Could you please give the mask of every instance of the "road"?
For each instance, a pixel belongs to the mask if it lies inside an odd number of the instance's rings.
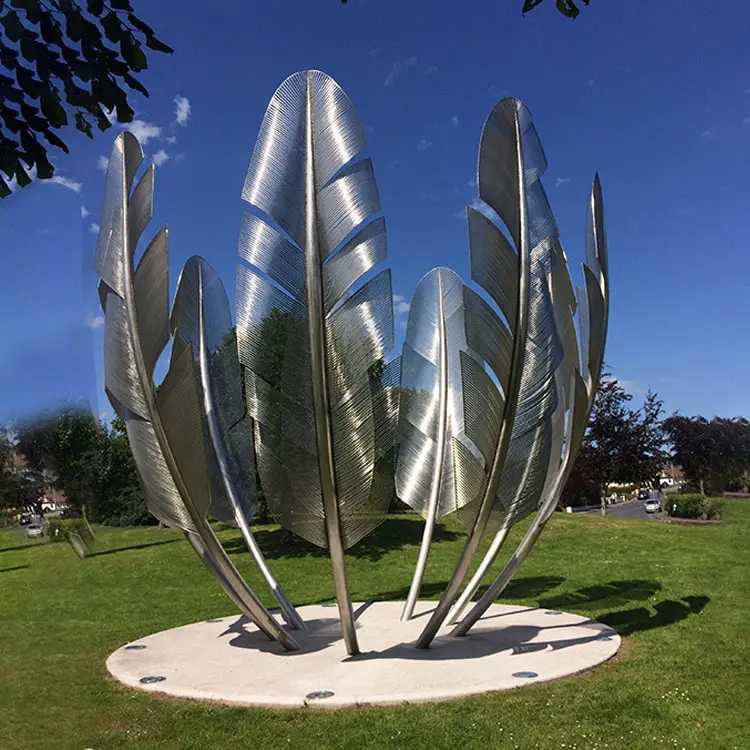
[[[607,511],[610,516],[632,518],[643,520],[660,520],[662,516],[661,513],[645,513],[644,506],[645,501],[639,500],[633,500],[626,502],[608,506]]]

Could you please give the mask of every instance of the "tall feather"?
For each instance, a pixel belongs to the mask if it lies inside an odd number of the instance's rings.
[[[461,475],[475,494],[462,513],[469,527],[468,539],[447,589],[416,644],[420,648],[428,647],[457,597],[483,535],[492,524],[502,531],[531,510],[542,489],[551,443],[551,416],[555,407],[554,372],[562,355],[553,316],[549,273],[558,233],[540,178],[547,164],[528,109],[517,99],[504,99],[490,112],[481,137],[478,166],[479,198],[498,215],[509,231],[512,244],[492,221],[470,207],[468,214],[472,277],[498,305],[504,319],[478,295],[465,312],[467,341],[485,363],[485,367],[466,355],[462,359],[462,383],[466,436],[478,447],[481,457],[466,453],[462,458]],[[487,372],[487,367],[495,374],[494,380]]]
[[[174,337],[172,352],[173,361],[189,346],[194,357],[204,409],[204,439],[207,450],[211,496],[210,515],[224,522],[238,526],[257,565],[280,605],[286,622],[296,628],[303,628],[304,624],[271,572],[250,529],[250,522],[257,506],[252,419],[247,415],[243,397],[241,375],[229,302],[222,282],[212,267],[200,257],[194,255],[185,264],[178,283],[171,318],[171,326]]]
[[[219,543],[206,520],[210,496],[207,461],[204,448],[200,397],[189,345],[174,358],[157,396],[152,381],[154,367],[169,338],[168,248],[166,227],[160,231],[134,266],[136,246],[152,215],[154,167],[146,171],[131,194],[132,181],[144,155],[136,138],[127,131],[117,136],[108,166],[103,213],[94,267],[100,278],[100,296],[105,314],[105,388],[115,412],[125,421],[127,434],[150,510],[163,523],[183,530],[194,545],[204,551],[202,558],[225,591],[268,636],[277,638],[287,648],[296,648],[296,643],[278,625],[247,587]]]
[[[426,564],[436,519],[455,511],[475,498],[466,494],[466,485],[456,481],[454,466],[465,453],[478,452],[464,434],[464,415],[461,387],[462,356],[477,356],[469,350],[466,339],[464,316],[465,300],[471,305],[473,293],[465,287],[459,276],[447,268],[435,268],[421,279],[412,298],[402,355],[401,396],[397,442],[399,447],[395,476],[396,493],[404,503],[421,513],[426,520],[418,561],[401,619],[410,619],[417,600]]]
[[[552,276],[552,285],[557,325],[563,343],[564,357],[558,369],[558,407],[554,415],[554,447],[542,496],[542,502],[536,517],[503,570],[476,605],[454,630],[453,635],[465,635],[504,590],[538,538],[558,503],[579,451],[593,406],[603,363],[609,310],[607,250],[600,181],[596,175],[589,200],[586,221],[586,263],[583,268],[587,291],[579,290],[580,349],[585,363],[583,376],[579,364],[579,351],[574,320],[576,302],[564,257],[556,256]]]
[[[364,130],[348,97],[331,78],[315,70],[290,76],[274,94],[264,118],[245,181],[242,198],[257,209],[244,217],[240,239],[237,293],[237,330],[239,357],[244,370],[248,410],[254,419],[258,469],[271,510],[278,522],[313,543],[330,549],[339,610],[349,653],[358,651],[342,550],[360,540],[383,519],[388,505],[372,502],[376,452],[373,400],[369,371],[394,344],[390,273],[384,270],[352,293],[353,284],[386,257],[384,219],[373,218],[381,206],[370,158],[361,158],[366,146]]]

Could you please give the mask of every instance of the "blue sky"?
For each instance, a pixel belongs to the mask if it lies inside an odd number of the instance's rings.
[[[176,52],[171,56],[151,53],[149,70],[140,76],[152,97],[132,96],[145,153],[157,163],[154,231],[169,222],[172,287],[187,257],[202,254],[221,274],[232,298],[243,180],[264,110],[277,85],[296,69],[319,68],[336,78],[352,99],[366,127],[387,223],[394,292],[407,302],[419,278],[434,265],[448,265],[468,279],[468,255],[463,207],[473,199],[477,145],[484,119],[496,101],[509,94],[524,99],[532,112],[550,164],[544,180],[576,279],[583,254],[584,211],[592,177],[598,169],[603,183],[610,252],[612,305],[606,361],[636,397],[652,386],[664,399],[668,412],[750,416],[750,391],[745,382],[750,366],[750,79],[750,8],[745,0],[731,0],[718,6],[697,0],[658,4],[645,0],[594,0],[573,23],[558,14],[549,0],[522,19],[519,0],[437,1],[333,0],[205,4],[187,0],[135,1],[136,10]],[[118,131],[116,126],[92,139],[66,132],[71,156],[53,152],[59,183],[37,183],[0,202],[0,245],[3,261],[0,295],[0,421],[76,393],[97,397],[100,410],[106,405],[94,372],[102,355],[93,272],[82,273],[82,255],[91,254],[96,235],[89,231],[100,215],[104,175],[98,165]]]

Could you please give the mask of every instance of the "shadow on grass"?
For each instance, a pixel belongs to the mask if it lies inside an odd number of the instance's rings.
[[[90,553],[86,555],[86,558],[91,558],[99,556],[109,555],[132,550],[137,550],[183,541],[183,537],[176,537],[174,538],[148,543],[133,545],[126,547],[117,548]]]
[[[671,600],[664,600],[654,605],[655,614],[646,608],[642,607],[621,611],[612,612],[596,618],[601,622],[616,630],[622,636],[628,636],[634,633],[671,625],[686,619],[691,615],[697,615],[705,608],[710,601],[710,597],[702,596],[688,596],[679,601]]]
[[[51,542],[46,541],[41,542],[30,543],[8,547],[0,549],[0,553],[11,551],[22,550],[31,548],[35,547],[44,546]]]
[[[385,554],[409,546],[418,546],[421,542],[424,522],[418,519],[398,518],[389,518],[364,539],[347,551],[347,555],[375,562],[381,559]],[[284,529],[279,528],[271,530],[259,530],[253,534],[266,559],[314,557],[329,557],[328,550],[317,547]],[[437,524],[433,536],[433,543],[456,541],[460,535]],[[229,554],[247,553],[247,549],[241,536],[226,541],[223,545]]]
[[[627,580],[612,581],[602,584],[581,588],[576,591],[552,597],[538,599],[539,606],[549,609],[561,610],[569,608],[579,609],[600,609],[604,607],[614,607],[628,604],[632,601],[646,601],[655,595],[662,587],[658,581],[650,580],[631,579]]]
[[[511,582],[503,594],[502,598],[524,599],[538,597],[543,593],[560,585],[565,579],[558,576],[540,576],[515,579]],[[447,581],[436,583],[423,583],[420,589],[420,600],[440,598],[448,585]],[[374,601],[404,600],[409,594],[409,584],[396,589],[379,593],[369,598]],[[479,589],[475,599],[481,596],[487,588],[486,584]]]
[[[0,569],[0,573],[4,573],[16,571],[24,569],[28,569],[29,565],[19,565],[19,566],[4,568],[5,569]]]

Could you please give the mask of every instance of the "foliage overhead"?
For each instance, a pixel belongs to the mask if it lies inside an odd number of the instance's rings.
[[[151,27],[135,15],[129,0],[87,0],[86,5],[72,0],[1,0],[0,5],[0,147],[0,198],[11,193],[9,184],[14,178],[22,188],[30,184],[34,170],[39,178],[48,179],[54,175],[54,167],[46,154],[49,146],[68,152],[67,144],[54,132],[69,124],[70,113],[78,131],[92,138],[94,125],[103,131],[110,127],[109,113],[122,123],[133,121],[133,113],[125,86],[148,97],[148,91],[134,76],[148,66],[144,48],[171,54],[172,49],[158,39]]]

